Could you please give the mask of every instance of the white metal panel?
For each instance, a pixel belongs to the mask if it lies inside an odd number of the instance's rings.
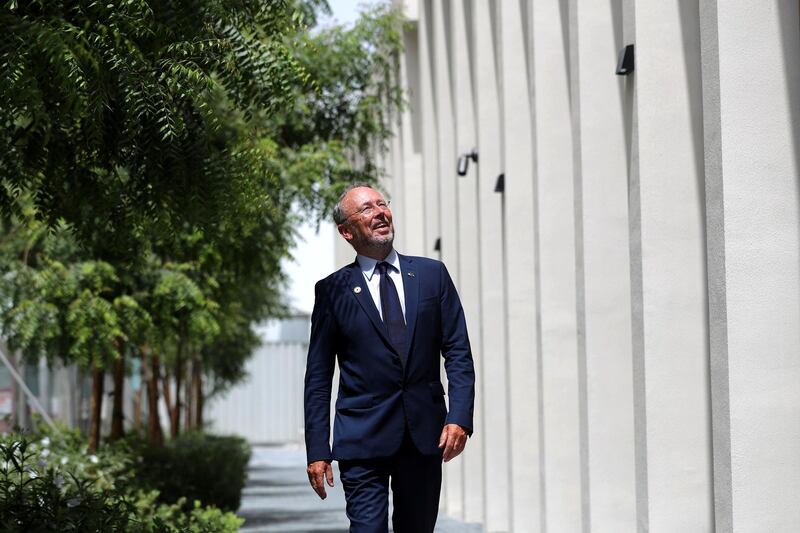
[[[241,435],[252,443],[268,444],[277,443],[302,443],[303,411],[302,387],[307,344],[303,342],[267,342],[262,345],[247,364],[248,378],[222,397],[212,400],[207,418],[212,430],[218,433]]]

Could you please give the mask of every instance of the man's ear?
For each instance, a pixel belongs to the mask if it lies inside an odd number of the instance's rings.
[[[352,240],[353,236],[349,229],[348,229],[346,224],[342,223],[344,224],[338,224],[337,227],[339,233],[345,240],[349,242]]]

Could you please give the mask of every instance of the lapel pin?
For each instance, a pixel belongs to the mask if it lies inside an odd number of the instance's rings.
[[[360,286],[357,286],[353,288],[353,292],[356,294],[359,294],[361,291],[362,290]]]
[[[410,277],[415,277],[415,273],[410,271],[406,274]]]

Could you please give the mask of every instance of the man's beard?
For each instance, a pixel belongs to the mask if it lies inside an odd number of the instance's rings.
[[[363,237],[359,236],[354,237],[355,243],[361,247],[363,247],[375,250],[384,250],[392,247],[394,236],[394,231],[393,228],[389,234],[382,236],[367,236]]]

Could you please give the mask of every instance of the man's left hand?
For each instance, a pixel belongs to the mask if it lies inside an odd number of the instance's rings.
[[[447,424],[444,427],[440,437],[438,448],[444,448],[443,455],[444,463],[458,456],[465,448],[467,437],[466,431],[460,426],[456,424]]]

